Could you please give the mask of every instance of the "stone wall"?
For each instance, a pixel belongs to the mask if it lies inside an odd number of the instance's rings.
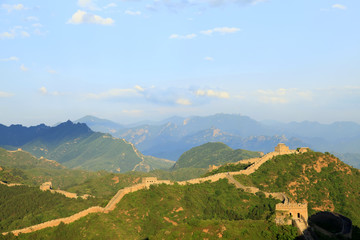
[[[0,180],[0,184],[8,186],[8,187],[19,186],[23,185],[24,184],[16,183],[8,183],[1,181]]]
[[[99,207],[100,206],[94,206],[96,207],[91,207],[87,209],[73,215],[69,217],[57,219],[38,224],[33,226],[17,230],[12,231],[12,233],[16,236],[17,236],[21,233],[28,233],[40,230],[45,228],[58,226],[61,222],[68,224],[77,220],[91,213],[103,212],[103,208]],[[8,233],[3,233],[4,236]]]
[[[254,158],[242,160],[239,161],[234,163],[228,163],[231,164],[253,164],[247,168],[247,169],[236,172],[232,172],[232,175],[243,174],[248,175],[254,172],[265,162],[274,157],[279,155],[303,153],[309,151],[309,148],[307,148],[303,147],[298,150],[300,151],[294,150],[290,150],[285,144],[281,143],[280,143],[275,147],[275,151],[266,154],[259,158]],[[217,169],[222,166],[209,165],[209,171],[211,171]]]
[[[295,219],[301,219],[305,221],[307,224],[308,216],[308,208],[307,203],[278,203],[280,204],[276,204],[276,209],[275,207],[276,213],[276,218],[275,220],[277,224],[283,224],[288,225],[292,224],[292,220]]]
[[[53,227],[57,226],[62,222],[66,224],[73,222],[91,213],[95,213],[102,212],[107,213],[115,209],[117,204],[126,194],[150,187],[153,184],[173,184],[173,182],[166,180],[157,180],[157,178],[144,178],[141,183],[122,189],[120,189],[108,203],[105,208],[94,206],[73,215],[69,217],[57,219],[22,229],[12,231],[13,234],[17,235],[20,233],[29,233],[49,227]],[[275,156],[286,153],[281,152],[272,152],[267,154],[260,158],[249,159],[244,161],[251,161],[254,163],[248,169],[236,172],[220,173],[210,176],[202,178],[198,178],[185,181],[177,182],[181,185],[202,183],[208,181],[215,182],[221,179],[226,178],[238,188],[242,188],[248,192],[255,193],[261,191],[257,188],[253,187],[247,187],[242,185],[232,177],[233,175],[244,174],[248,175],[254,172],[265,162]],[[277,215],[277,223],[282,219],[283,222],[285,215],[299,216],[307,225],[307,204],[290,204],[287,196],[283,193],[270,193],[264,192],[265,196],[267,197],[271,196],[284,202],[284,203],[276,205]],[[43,186],[42,190],[47,190],[56,191],[51,189],[51,181],[41,186]],[[65,195],[64,193],[73,194],[60,190],[56,190]],[[5,235],[8,233],[3,233],[1,234]],[[289,150],[293,153],[294,150]]]
[[[145,182],[147,181],[143,179],[141,183],[119,190],[115,195],[109,202],[104,209],[104,212],[107,213],[110,211],[114,210],[116,208],[116,204],[127,194],[133,192],[146,188],[148,188],[153,184],[174,184],[169,180],[157,180],[155,177],[156,181],[149,182]]]
[[[40,186],[40,190],[45,191],[49,191],[53,193],[58,193],[63,195],[69,198],[78,198],[79,196],[75,193],[68,192],[63,190],[56,190],[52,189],[52,183],[50,182],[45,182]],[[88,194],[84,194],[86,195],[81,196],[81,198],[86,199],[87,199],[92,196]]]
[[[142,179],[142,183],[153,183],[157,182],[157,178],[155,177],[143,177]]]
[[[45,191],[53,189],[52,188],[52,182],[47,182],[43,183],[40,187],[40,190]]]

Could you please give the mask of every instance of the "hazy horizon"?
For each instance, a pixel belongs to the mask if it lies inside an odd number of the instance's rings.
[[[285,124],[293,122],[301,123],[302,122],[313,122],[327,125],[332,124],[338,122],[352,122],[358,124],[360,124],[354,121],[339,121],[325,122],[305,120],[301,121],[280,121],[272,119],[256,119],[250,116],[245,115],[237,113],[214,113],[216,114],[204,115],[179,116],[175,115],[169,117],[156,119],[140,119],[132,121],[123,122],[115,120],[92,115],[86,115],[79,118],[70,119],[70,118],[65,119],[60,119],[55,122],[49,122],[41,121],[28,124],[20,122],[12,122],[7,124],[5,123],[0,122],[0,124],[7,126],[20,124],[26,127],[36,126],[42,124],[44,124],[48,126],[55,126],[61,123],[63,123],[70,120],[72,122],[76,122],[82,118],[85,117],[93,117],[104,120],[108,120],[118,124],[126,126],[127,125],[134,125],[146,123],[153,124],[151,123],[156,124],[172,118],[174,117],[178,117],[186,119],[186,118],[197,117],[206,117],[213,116],[219,114],[225,114],[245,116],[250,118],[256,121],[267,124],[266,122],[276,122]]]
[[[42,123],[52,125],[69,119],[73,121],[85,116],[90,115],[125,124],[147,120],[158,121],[174,116],[206,116],[218,113],[241,114],[259,121],[272,120],[283,122],[316,121],[322,123],[341,121],[360,122],[360,32],[356,27],[356,22],[360,22],[360,1],[349,1],[307,0],[286,2],[273,0],[248,0],[122,1],[118,0],[102,1],[91,0],[57,1],[15,1],[5,0],[0,3],[0,72],[0,124],[20,124],[30,126]]]

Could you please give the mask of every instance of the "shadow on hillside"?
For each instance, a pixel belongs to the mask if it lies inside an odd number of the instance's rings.
[[[341,236],[331,238],[327,236],[323,235],[322,235],[313,231],[312,231],[310,227],[309,228],[305,230],[310,232],[313,239],[316,240],[342,240],[349,239]],[[352,238],[350,239],[360,239],[360,229],[358,226],[354,225],[352,227]],[[305,240],[305,237],[303,236],[299,236],[294,239],[295,240]]]
[[[353,224],[352,235],[352,239],[360,239],[360,228],[358,226],[354,225]]]

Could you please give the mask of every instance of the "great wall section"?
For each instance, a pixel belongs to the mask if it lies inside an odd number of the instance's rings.
[[[154,177],[147,177],[142,179],[142,183],[120,189],[108,203],[104,208],[99,206],[94,206],[79,212],[71,216],[52,220],[25,228],[1,233],[4,235],[11,233],[17,236],[21,233],[29,233],[51,227],[57,227],[60,223],[69,224],[92,213],[107,213],[114,210],[116,206],[126,194],[150,187],[153,184],[166,184],[171,185],[175,183],[168,180],[158,180]],[[219,181],[221,179],[228,179],[229,183],[234,184],[236,188],[240,188],[247,192],[254,194],[261,191],[258,188],[245,186],[235,180],[233,176],[241,174],[248,175],[253,173],[263,164],[275,156],[287,154],[298,154],[308,151],[308,148],[301,148],[297,150],[289,150],[289,148],[283,144],[279,144],[275,149],[275,151],[267,154],[259,158],[256,158],[239,161],[238,163],[253,163],[247,169],[235,172],[220,173],[210,176],[202,178],[198,178],[185,181],[176,182],[180,185],[204,183],[208,181],[213,182]],[[278,192],[274,193],[267,192],[263,192],[267,198],[271,196],[283,202],[276,205],[276,224],[292,224],[298,228],[299,234],[303,235],[306,240],[313,240],[311,234],[307,231],[308,227],[307,218],[308,220],[307,208],[307,204],[290,203],[290,200],[285,193]],[[42,190],[51,190],[49,183],[45,183],[41,189]]]

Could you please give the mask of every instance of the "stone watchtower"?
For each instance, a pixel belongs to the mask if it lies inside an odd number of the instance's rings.
[[[284,154],[290,152],[289,147],[287,146],[283,143],[279,143],[275,148],[275,152],[279,153],[280,154]]]
[[[296,219],[300,219],[306,222],[307,222],[308,218],[308,212],[307,203],[304,204],[300,203],[278,203],[280,204],[276,204],[276,218],[275,220],[277,224],[284,225],[290,225],[292,224],[292,220]]]
[[[52,188],[52,182],[47,182],[43,183],[40,187],[40,190],[45,191],[53,189]]]
[[[143,177],[142,179],[142,183],[157,183],[158,181],[156,177]]]

